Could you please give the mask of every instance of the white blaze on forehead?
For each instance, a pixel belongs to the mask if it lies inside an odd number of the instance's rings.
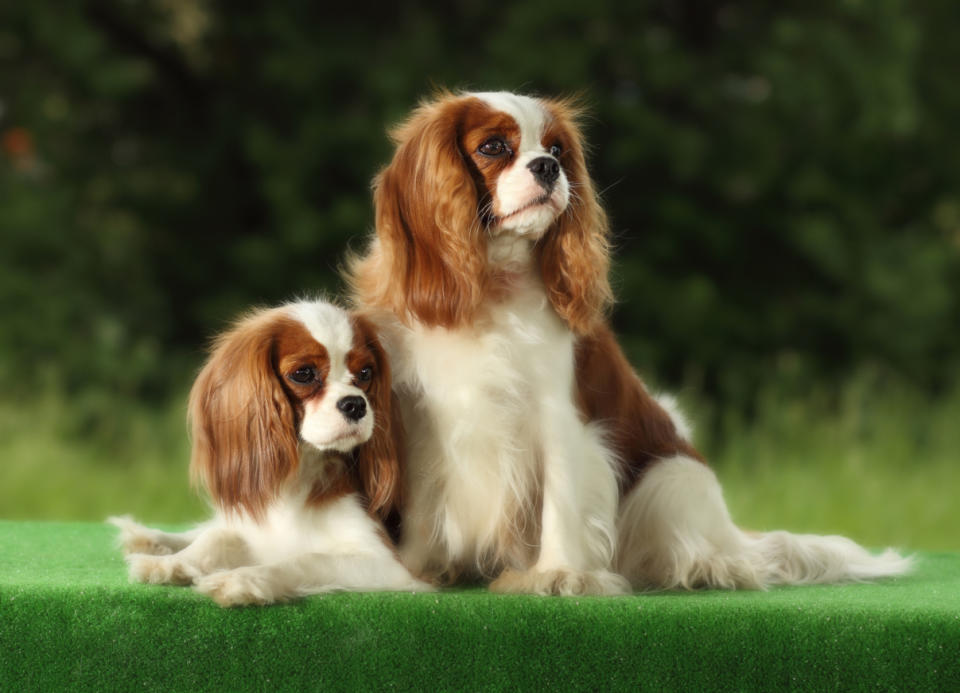
[[[298,302],[289,304],[288,308],[292,316],[303,324],[314,339],[325,347],[330,358],[330,369],[329,380],[339,379],[346,371],[346,356],[353,346],[353,328],[346,310],[324,301],[314,301],[312,302]]]
[[[304,416],[300,426],[300,434],[303,439],[322,450],[336,450],[348,452],[371,437],[376,417],[363,392],[353,382],[354,376],[347,367],[347,356],[353,347],[354,333],[349,314],[343,309],[324,301],[290,303],[286,306],[289,315],[303,324],[314,340],[323,345],[329,356],[330,362],[323,397],[306,400],[304,407]],[[337,403],[346,396],[358,396],[363,398],[368,407],[365,415],[357,421],[348,420],[338,408]]]
[[[520,150],[518,154],[532,150],[543,151],[541,141],[546,125],[546,113],[539,101],[530,97],[506,92],[477,92],[469,95],[480,99],[486,103],[492,108],[510,115],[516,122],[520,130],[521,136]]]

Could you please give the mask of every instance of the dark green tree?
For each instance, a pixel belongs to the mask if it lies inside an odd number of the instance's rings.
[[[14,389],[25,371],[72,393],[160,397],[187,377],[206,337],[247,305],[340,288],[337,269],[346,247],[360,245],[372,222],[368,182],[391,153],[384,131],[436,86],[584,94],[594,113],[588,124],[592,169],[612,219],[617,245],[615,324],[637,365],[663,385],[694,379],[713,393],[744,396],[778,364],[797,362],[805,373],[835,377],[864,362],[877,362],[934,387],[954,373],[960,331],[960,139],[956,131],[959,5],[949,2],[693,2],[523,2],[500,7],[477,1],[394,6],[377,11],[307,2],[266,3],[175,0],[9,3],[0,23],[0,377]]]

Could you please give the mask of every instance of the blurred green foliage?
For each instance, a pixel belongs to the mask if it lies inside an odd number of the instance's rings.
[[[247,305],[340,288],[337,269],[347,246],[359,247],[372,221],[368,182],[391,153],[384,131],[436,86],[585,94],[594,114],[588,125],[592,171],[612,218],[616,239],[617,328],[634,361],[660,384],[688,383],[732,402],[744,402],[772,371],[831,378],[869,363],[932,389],[955,377],[960,343],[960,91],[954,86],[960,61],[960,4],[946,0],[787,1],[516,2],[504,7],[478,0],[352,8],[345,4],[195,0],[68,0],[3,4],[0,28],[0,382],[11,396],[40,382],[76,400],[80,426],[107,425],[118,397],[160,401],[184,387],[208,337]]]

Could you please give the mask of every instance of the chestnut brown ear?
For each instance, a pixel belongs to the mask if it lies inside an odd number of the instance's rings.
[[[243,510],[256,518],[260,517],[267,503],[275,497],[285,479],[296,470],[298,459],[298,441],[296,433],[296,414],[275,372],[272,351],[283,317],[275,310],[255,313],[240,322],[216,340],[212,354],[193,385],[189,399],[188,416],[192,431],[191,474],[195,482],[202,481],[217,506],[225,510]]]
[[[389,361],[372,325],[367,318],[354,314],[354,329],[358,339],[373,356],[375,363],[375,376],[366,393],[374,416],[374,429],[371,439],[354,451],[354,457],[360,481],[367,499],[369,512],[385,519],[394,509],[399,509],[402,499],[403,439],[403,429],[395,397],[392,392],[392,381]]]
[[[478,200],[476,186],[459,149],[457,124],[469,100],[447,95],[434,102],[421,105],[406,122],[392,132],[397,148],[393,160],[374,180],[376,230],[383,262],[378,274],[392,278],[389,285],[381,282],[375,290],[360,288],[368,304],[389,307],[403,319],[413,317],[426,325],[450,327],[469,321],[480,303],[487,264],[485,238],[478,217]]]
[[[537,246],[539,264],[551,305],[577,334],[587,334],[601,325],[613,300],[609,279],[609,235],[607,218],[594,189],[586,167],[582,136],[577,121],[581,112],[573,101],[549,101],[545,104],[569,144],[562,161],[572,192],[568,208],[558,219]]]

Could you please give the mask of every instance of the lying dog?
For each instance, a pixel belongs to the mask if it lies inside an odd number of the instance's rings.
[[[191,474],[206,486],[216,507],[215,519],[188,532],[172,534],[145,527],[127,517],[109,518],[119,528],[132,579],[143,582],[190,585],[223,606],[270,603],[333,590],[428,590],[430,586],[414,578],[400,562],[380,520],[394,511],[401,487],[397,424],[393,418],[389,364],[369,323],[327,302],[301,302],[251,313],[216,341],[211,357],[196,380],[190,396],[189,411],[193,435]]]

